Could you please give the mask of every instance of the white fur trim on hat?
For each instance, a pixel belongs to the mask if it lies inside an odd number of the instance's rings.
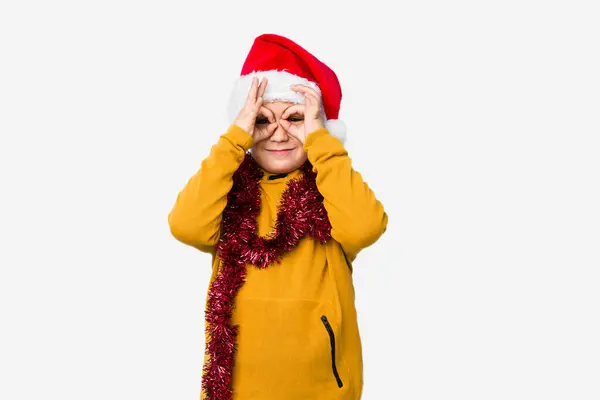
[[[338,137],[343,144],[346,140],[346,126],[343,120],[335,119],[325,120],[326,129],[334,136]]]
[[[269,80],[263,97],[263,102],[276,101],[280,101],[291,102],[297,104],[304,104],[304,95],[295,91],[291,90],[290,86],[296,84],[301,84],[312,88],[321,95],[321,91],[317,84],[307,79],[290,73],[285,71],[273,70],[268,71],[257,71],[241,76],[235,81],[233,89],[231,93],[227,109],[228,119],[230,123],[234,122],[237,116],[245,104],[252,82],[253,76],[258,76],[260,81],[265,77]],[[327,120],[327,119],[321,104],[321,114],[329,132],[344,142],[346,137],[346,127],[342,120]]]

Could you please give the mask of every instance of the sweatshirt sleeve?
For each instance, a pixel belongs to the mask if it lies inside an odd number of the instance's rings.
[[[388,218],[383,206],[362,178],[361,174],[353,169],[351,160],[342,142],[337,138],[329,133],[325,127],[310,133],[305,141],[304,148],[315,172],[317,172],[316,181],[317,187],[324,198],[324,206],[327,211],[332,227],[331,236],[341,245],[349,260],[353,261],[360,250],[371,245],[386,231]]]
[[[227,204],[227,195],[233,185],[233,175],[241,164],[247,151],[254,145],[252,135],[233,123],[226,132],[220,136],[218,142],[212,147],[208,156],[203,160],[199,169],[188,181],[184,188],[178,194],[173,207],[168,216],[168,221],[172,235],[181,242],[194,247],[206,253],[212,253],[219,240],[222,214]]]

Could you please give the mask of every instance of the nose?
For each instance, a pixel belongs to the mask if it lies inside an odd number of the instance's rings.
[[[283,142],[288,140],[289,136],[287,132],[281,125],[277,119],[277,125],[273,134],[270,138],[271,140],[279,142]]]

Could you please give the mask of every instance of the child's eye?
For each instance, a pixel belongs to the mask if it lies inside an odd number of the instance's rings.
[[[261,125],[259,124],[264,124],[268,123],[268,119],[264,118],[257,118],[255,122],[255,123]]]
[[[288,121],[293,122],[298,122],[303,120],[303,118],[302,117],[298,117],[292,116],[294,117],[290,117],[289,116]]]

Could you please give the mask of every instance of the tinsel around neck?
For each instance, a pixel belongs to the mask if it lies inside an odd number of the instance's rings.
[[[206,352],[210,356],[203,368],[202,388],[207,392],[206,400],[232,400],[231,386],[237,335],[239,327],[230,325],[235,296],[245,281],[247,263],[259,268],[266,268],[275,263],[280,263],[283,255],[296,247],[302,238],[309,236],[322,243],[326,243],[331,237],[331,226],[323,202],[323,198],[316,187],[316,175],[309,160],[301,167],[302,177],[289,180],[279,203],[276,223],[272,232],[265,237],[258,236],[257,219],[261,208],[260,185],[265,172],[252,157],[251,153],[247,153],[242,163],[233,176],[233,185],[227,197],[227,205],[223,213],[221,238],[217,246],[217,254],[221,262],[221,270],[210,286],[206,312],[206,317],[208,338]]]

